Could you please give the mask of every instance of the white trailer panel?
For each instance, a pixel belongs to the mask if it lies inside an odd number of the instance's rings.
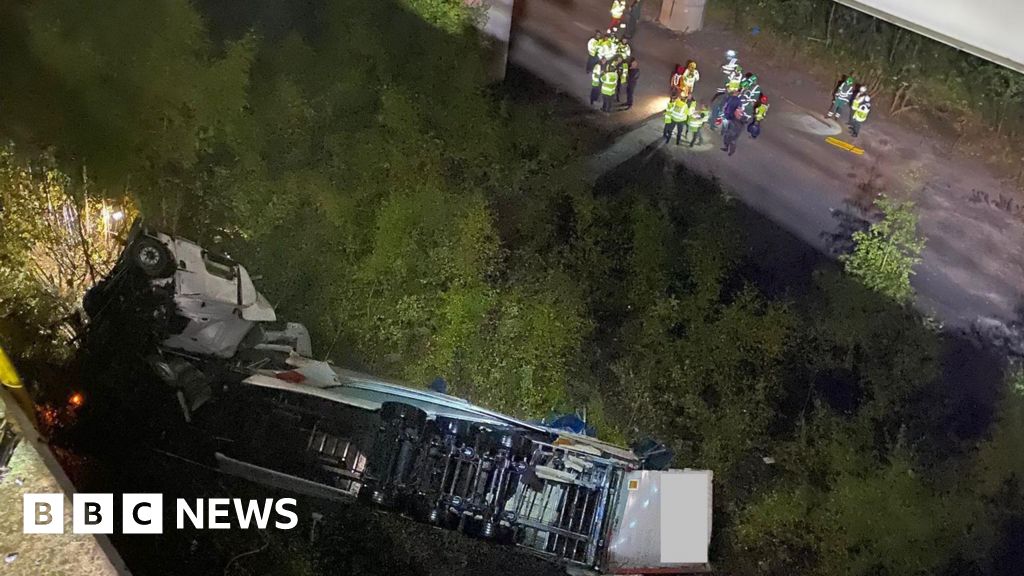
[[[1024,42],[1022,38],[1021,25],[1024,21],[1024,2],[1016,0],[838,0],[838,2],[1001,65],[1024,73]]]

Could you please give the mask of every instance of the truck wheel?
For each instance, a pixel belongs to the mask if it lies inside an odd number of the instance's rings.
[[[172,272],[171,261],[171,256],[165,245],[156,239],[149,237],[141,237],[132,245],[131,260],[143,273],[150,277],[157,278],[169,276]]]

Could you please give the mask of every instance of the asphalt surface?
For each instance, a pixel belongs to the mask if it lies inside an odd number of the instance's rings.
[[[927,245],[913,280],[919,309],[948,326],[967,327],[981,317],[1006,322],[1017,318],[1024,284],[1024,221],[1016,190],[996,177],[981,162],[950,152],[954,143],[937,135],[916,133],[887,118],[888,100],[877,102],[858,139],[853,139],[842,124],[824,118],[834,80],[816,78],[784,61],[770,61],[750,45],[754,39],[709,26],[699,32],[683,35],[668,30],[655,23],[658,2],[646,0],[645,15],[631,45],[642,66],[634,109],[606,115],[594,106],[595,125],[625,132],[618,143],[600,156],[596,170],[610,169],[659,140],[670,74],[676,64],[695,58],[702,75],[695,92],[699,101],[706,104],[724,80],[720,70],[725,49],[737,49],[743,69],[756,72],[772,105],[758,140],[743,136],[734,157],[720,151],[721,137],[704,129],[705,146],[692,149],[672,143],[661,149],[693,170],[719,179],[726,191],[804,241],[833,256],[848,242],[850,227],[870,216],[861,211],[878,192],[915,200]],[[585,69],[586,43],[596,29],[608,26],[608,0],[518,0],[509,58],[550,84],[586,103],[589,99],[590,75]],[[829,135],[864,149],[859,156],[825,142]]]

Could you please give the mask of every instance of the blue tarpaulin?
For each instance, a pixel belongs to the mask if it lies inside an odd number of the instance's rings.
[[[575,414],[559,414],[553,413],[541,420],[534,420],[533,423],[551,428],[588,436],[592,437],[596,437],[596,429],[592,426],[588,426],[580,417]]]

